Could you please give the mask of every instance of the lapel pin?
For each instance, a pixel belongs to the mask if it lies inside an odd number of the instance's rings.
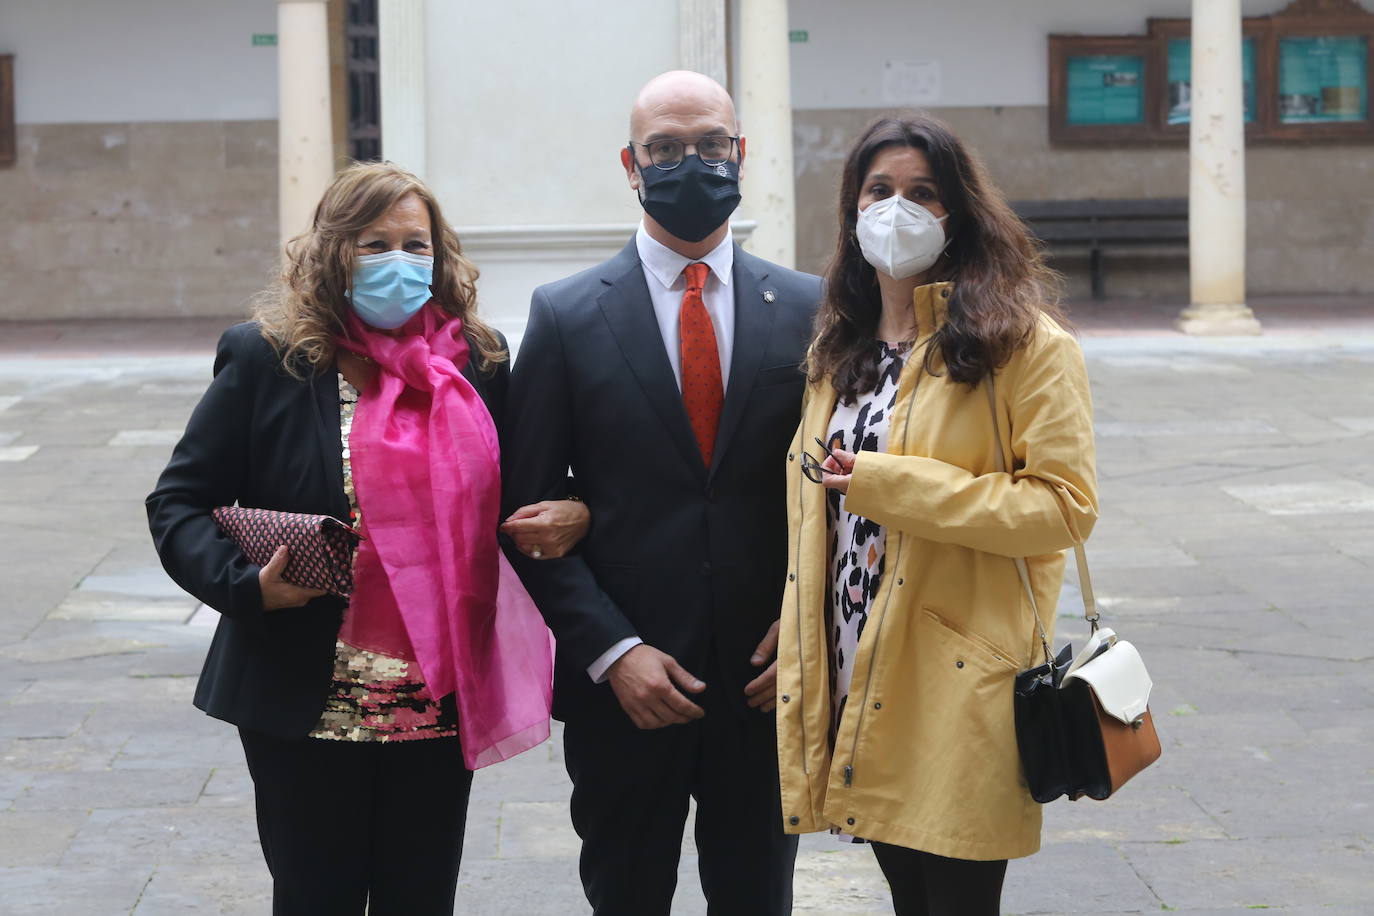
[[[776,293],[770,289],[763,291],[762,296],[763,300],[767,303],[773,303],[776,298]]]

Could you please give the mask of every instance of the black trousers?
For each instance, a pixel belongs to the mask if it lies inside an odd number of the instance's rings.
[[[459,738],[440,738],[390,743],[279,738],[239,729],[255,791],[258,832],[272,879],[274,916],[361,916],[365,910],[372,916],[452,916],[472,774],[464,767]]]
[[[695,828],[700,877],[710,916],[784,916],[791,912],[793,871],[798,838],[783,834],[778,779],[774,714],[735,708],[723,693],[723,678],[708,671],[701,674],[709,685],[705,693],[692,699],[707,713],[702,720],[655,730],[639,730],[618,706],[599,716],[570,717],[565,724],[565,763],[574,784],[571,805],[572,823],[582,841],[580,871],[584,889],[596,916],[669,916],[690,798],[697,801]]]
[[[948,858],[903,847],[875,842],[871,844],[880,867],[890,886],[896,916],[998,916],[1003,882],[1007,865],[1007,860],[977,861]]]

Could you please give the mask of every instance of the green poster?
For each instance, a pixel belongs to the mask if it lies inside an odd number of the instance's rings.
[[[1140,55],[1089,55],[1068,57],[1067,102],[1067,122],[1072,125],[1132,125],[1144,123],[1144,58]]]
[[[1190,123],[1191,101],[1191,40],[1187,38],[1171,38],[1168,42],[1168,68],[1167,72],[1168,104],[1167,122],[1170,126]],[[1257,106],[1256,39],[1247,37],[1242,43],[1242,70],[1244,105],[1244,122],[1249,123],[1255,121]]]
[[[1368,118],[1367,78],[1368,51],[1366,39],[1360,36],[1284,37],[1279,42],[1279,116],[1281,123],[1363,122]]]

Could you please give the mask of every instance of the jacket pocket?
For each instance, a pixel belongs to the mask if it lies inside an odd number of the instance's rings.
[[[954,638],[956,645],[960,643],[965,644],[971,651],[970,656],[979,660],[986,665],[994,666],[994,670],[1006,669],[1015,672],[1020,670],[1012,654],[1003,650],[988,640],[960,625],[954,623],[929,608],[923,608],[922,613],[926,620]]]
[[[757,372],[754,380],[753,387],[757,388],[790,382],[802,383],[805,377],[796,362],[782,365],[762,368]]]

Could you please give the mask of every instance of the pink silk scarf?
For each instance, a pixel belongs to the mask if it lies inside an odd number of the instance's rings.
[[[548,739],[552,693],[552,638],[539,612],[499,548],[496,537],[500,498],[499,443],[494,423],[479,394],[461,372],[470,355],[460,319],[446,316],[432,300],[393,336],[368,327],[350,311],[340,347],[371,360],[378,368],[377,381],[359,396],[349,441],[354,485],[366,537],[357,553],[353,596],[339,637],[351,645],[418,662],[429,693],[437,699],[455,692],[465,765],[472,770],[506,759]]]

